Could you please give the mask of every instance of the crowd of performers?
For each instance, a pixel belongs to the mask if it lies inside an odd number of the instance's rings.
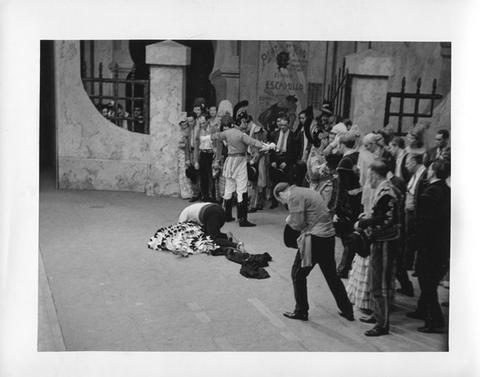
[[[256,226],[247,219],[248,214],[267,209],[265,203],[270,200],[269,210],[274,210],[280,203],[285,204],[289,214],[284,232],[285,244],[298,250],[292,270],[292,276],[296,305],[294,311],[283,313],[288,318],[308,321],[307,277],[314,266],[318,264],[336,301],[340,315],[350,321],[354,320],[354,306],[364,314],[359,321],[374,324],[365,336],[381,336],[389,333],[389,306],[395,293],[413,297],[415,293],[411,278],[418,278],[420,292],[416,311],[406,313],[407,317],[425,322],[417,331],[428,333],[440,333],[445,331],[446,324],[438,298],[437,289],[441,282],[448,283],[450,252],[450,170],[451,156],[448,129],[436,132],[433,148],[426,148],[426,126],[416,124],[404,138],[394,134],[392,126],[364,135],[358,126],[333,114],[332,103],[325,102],[316,118],[311,106],[299,113],[298,120],[282,109],[265,113],[255,123],[247,111],[248,101],[242,101],[234,107],[227,100],[208,107],[200,98],[194,104],[192,112],[183,113],[180,120],[179,169],[181,196],[193,203],[182,212],[178,223],[158,231],[149,243],[150,247],[186,253],[211,252],[226,247],[245,253],[243,245],[230,234],[221,233],[224,222],[234,221],[232,209],[236,203],[239,227]],[[337,236],[344,246],[341,261],[335,262],[335,242]],[[401,286],[395,290],[395,279]]]

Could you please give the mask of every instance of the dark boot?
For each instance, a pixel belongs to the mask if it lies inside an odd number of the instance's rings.
[[[257,225],[252,223],[251,223],[247,220],[248,206],[248,200],[247,195],[245,192],[242,197],[242,202],[237,205],[238,209],[239,217],[239,226],[242,227],[253,227]]]
[[[235,220],[232,216],[232,209],[233,199],[228,199],[230,200],[224,200],[225,204],[225,209],[227,217],[226,222],[230,222]]]

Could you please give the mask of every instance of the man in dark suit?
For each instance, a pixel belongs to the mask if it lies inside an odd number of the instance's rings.
[[[417,226],[419,235],[419,248],[415,268],[417,272],[421,293],[416,310],[405,314],[410,318],[425,320],[425,325],[417,330],[426,333],[441,333],[446,324],[438,299],[437,289],[441,280],[448,271],[450,254],[451,198],[450,187],[446,184],[446,180],[450,175],[450,164],[447,160],[439,158],[430,166],[431,178],[430,183],[419,198]]]
[[[412,270],[415,258],[415,254],[417,249],[417,238],[416,229],[417,207],[418,199],[423,192],[428,183],[427,176],[427,170],[424,164],[423,165],[424,154],[420,154],[410,153],[407,158],[406,166],[412,175],[407,185],[405,204],[406,245],[405,260],[405,269]]]
[[[280,182],[287,182],[290,184],[294,184],[294,166],[297,160],[298,150],[295,136],[293,131],[290,130],[289,125],[289,120],[286,115],[282,115],[278,124],[279,128],[274,135],[274,142],[276,146],[275,150],[271,152],[270,158],[271,166],[270,175],[272,183],[272,187],[274,187]],[[272,197],[272,202],[270,209],[278,208],[278,202],[274,195]]]
[[[442,129],[436,133],[435,138],[435,147],[428,150],[425,156],[424,163],[425,167],[429,167],[433,162],[441,157],[445,160],[450,161],[451,159],[451,149],[449,145],[449,139],[450,135],[448,130]]]
[[[405,142],[403,138],[399,136],[395,136],[389,143],[388,150],[395,159],[395,168],[394,175],[402,179],[402,180],[406,186],[411,178],[411,174],[406,167],[407,152],[405,148]]]

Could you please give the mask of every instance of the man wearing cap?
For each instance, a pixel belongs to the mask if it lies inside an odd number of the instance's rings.
[[[237,196],[239,219],[239,223],[240,227],[251,227],[256,225],[247,220],[248,207],[247,192],[247,187],[248,179],[246,153],[249,145],[259,148],[259,151],[265,151],[275,146],[273,145],[268,145],[252,138],[245,134],[246,128],[246,123],[239,119],[234,122],[234,127],[208,136],[201,136],[201,140],[223,141],[227,142],[228,154],[224,165],[223,174],[226,179],[224,199],[225,201],[225,208],[227,216],[227,221],[233,221],[232,215],[233,193],[236,192]],[[220,152],[215,155],[220,157]]]
[[[287,205],[289,212],[286,222],[289,226],[300,233],[297,241],[298,249],[291,273],[296,304],[294,312],[285,312],[284,316],[291,319],[308,320],[308,314],[309,308],[307,290],[307,277],[317,263],[322,272],[339,309],[339,315],[350,321],[354,321],[353,307],[348,298],[344,285],[336,273],[335,252],[335,233],[332,218],[332,213],[328,210],[327,203],[319,193],[311,189],[291,186],[287,183],[278,183],[274,190],[274,194],[278,201]]]

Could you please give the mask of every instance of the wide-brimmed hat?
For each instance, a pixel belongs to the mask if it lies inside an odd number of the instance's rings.
[[[320,109],[323,115],[323,113],[324,113],[328,115],[333,115],[333,103],[329,101],[324,101]]]
[[[355,253],[364,258],[370,255],[370,247],[371,243],[367,235],[361,230],[357,230],[359,231],[355,231],[346,237],[346,241],[345,241],[349,248],[349,252]]]
[[[287,224],[286,224],[284,229],[284,233],[283,235],[284,239],[284,243],[286,247],[291,248],[298,249],[298,247],[297,240],[300,235],[300,232],[295,230],[292,228]]]
[[[189,166],[186,170],[185,172],[188,179],[189,178],[195,185],[197,177],[197,176],[195,168],[193,166]]]
[[[248,180],[251,181],[256,181],[258,177],[258,170],[256,166],[248,164],[247,166]]]

